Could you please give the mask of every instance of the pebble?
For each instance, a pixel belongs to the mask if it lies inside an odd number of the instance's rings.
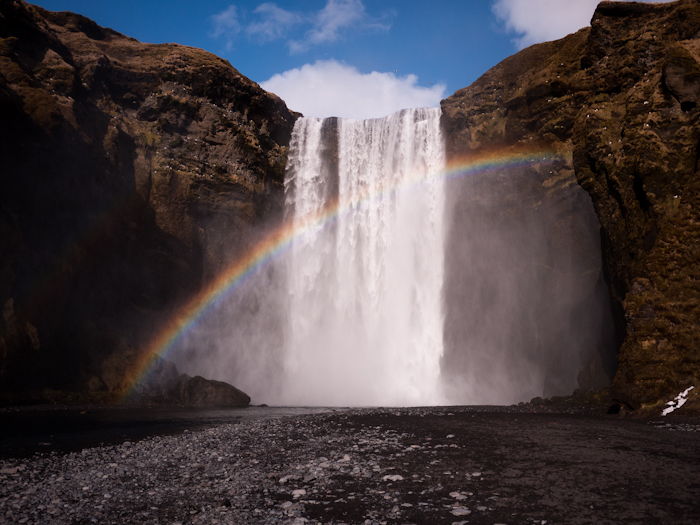
[[[411,441],[411,436],[379,427],[364,427],[341,430],[337,422],[345,416],[330,413],[263,420],[254,420],[171,436],[158,436],[114,446],[103,446],[65,454],[41,453],[28,460],[0,459],[0,523],[78,524],[157,523],[167,525],[209,523],[245,525],[261,523],[291,525],[329,523],[309,516],[310,509],[351,509],[358,504],[369,510],[361,522],[377,525],[388,520],[400,522],[413,511],[426,516],[467,516],[471,511],[461,506],[445,508],[444,500],[451,489],[455,501],[468,499],[460,486],[444,487],[425,473],[417,474],[405,469],[404,456],[416,457],[435,447]],[[384,412],[415,412],[425,409],[383,409]],[[353,492],[347,483],[360,483],[364,492]],[[364,409],[355,411],[371,413],[380,409]]]
[[[464,444],[453,434],[442,433],[432,437],[418,437],[376,424],[372,426],[342,423],[353,417],[418,416],[440,413],[441,408],[414,408],[392,409],[358,409],[341,412],[245,421],[168,436],[155,436],[143,440],[86,449],[69,453],[43,452],[28,459],[0,459],[0,523],[65,524],[156,524],[165,525],[202,524],[237,525],[258,524],[283,525],[359,523],[366,525],[386,523],[467,523],[449,519],[492,509],[480,504],[494,495],[488,484],[498,474],[475,462],[468,468],[451,463],[451,458],[464,456],[460,449],[450,448],[450,442]],[[507,504],[493,500],[494,510],[486,514],[496,521]],[[364,515],[351,517],[359,507]]]
[[[385,481],[402,481],[404,478],[400,475],[387,475],[382,478],[384,482]]]

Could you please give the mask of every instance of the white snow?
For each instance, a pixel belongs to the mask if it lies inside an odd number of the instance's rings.
[[[666,404],[670,405],[662,411],[662,416],[665,416],[684,405],[687,400],[687,396],[692,389],[694,389],[694,386],[691,386],[682,392],[671,401]]]

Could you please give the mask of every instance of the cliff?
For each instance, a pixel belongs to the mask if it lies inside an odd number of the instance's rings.
[[[53,388],[113,392],[124,390],[123,373],[156,325],[236,255],[245,252],[279,216],[288,143],[297,114],[290,112],[282,101],[236,71],[228,62],[204,51],[175,44],[145,45],[75,14],[49,12],[19,0],[0,0],[0,238],[0,304],[3,308],[0,337],[0,390]]]
[[[449,157],[456,158],[492,150],[554,152],[551,169],[522,169],[514,175],[509,194],[524,203],[517,213],[530,213],[545,195],[570,202],[575,181],[588,192],[599,220],[603,276],[608,288],[616,335],[618,366],[613,385],[614,398],[634,409],[668,400],[687,386],[700,384],[700,181],[698,161],[700,136],[698,102],[700,94],[700,1],[684,0],[667,4],[640,4],[629,2],[601,2],[589,27],[558,41],[532,46],[498,64],[473,84],[442,102]],[[590,241],[590,236],[561,238],[556,220],[548,222],[553,233],[548,238],[571,244],[569,251],[582,248],[579,239]],[[573,267],[584,280],[585,263]]]
[[[484,156],[513,159],[538,151],[545,162],[513,164],[503,171],[452,180],[448,197],[449,224],[445,290],[446,308],[444,369],[452,376],[453,388],[462,388],[470,370],[496,370],[492,378],[527,377],[529,359],[542,360],[543,396],[572,389],[561,377],[576,377],[583,388],[596,388],[613,380],[613,397],[630,408],[655,407],[700,380],[700,178],[697,174],[700,148],[700,0],[681,0],[670,4],[600,3],[590,27],[558,41],[535,45],[509,58],[441,103],[448,155],[452,162]],[[284,169],[293,124],[298,115],[223,60],[200,50],[172,44],[146,45],[72,13],[52,13],[17,0],[0,0],[0,307],[0,391],[56,389],[116,394],[129,386],[123,381],[149,336],[178,306],[281,220]],[[157,393],[178,378],[172,364],[160,362],[149,388]],[[221,386],[212,382],[200,393],[176,386],[199,404]],[[474,379],[474,389],[492,387],[488,373]],[[464,347],[467,339],[481,354]]]

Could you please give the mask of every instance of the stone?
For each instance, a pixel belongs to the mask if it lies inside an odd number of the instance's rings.
[[[573,241],[584,249],[572,252],[580,263],[592,253],[590,245],[599,243],[603,265],[585,279],[582,271],[572,284],[600,298],[598,287],[608,290],[612,336],[586,342],[584,364],[596,352],[600,354],[608,381],[612,377],[613,398],[629,408],[658,410],[658,405],[682,389],[700,382],[700,361],[696,358],[700,340],[700,290],[696,284],[700,279],[700,178],[697,173],[697,134],[700,118],[696,105],[700,90],[700,4],[692,0],[660,4],[600,2],[590,26],[560,40],[534,45],[501,62],[468,87],[441,101],[449,160],[499,151],[514,153],[545,149],[554,153],[555,162],[547,170],[523,169],[503,193],[505,200],[500,208],[483,208],[506,225],[519,216],[553,213],[547,238],[550,246]],[[459,314],[465,290],[463,255],[446,260],[446,361],[458,372],[462,366],[457,343],[472,327]],[[583,221],[581,187],[589,195],[600,228],[572,230],[568,241],[561,234],[566,230],[562,218]],[[480,185],[465,181],[452,186],[458,220],[486,194],[460,192],[460,188]],[[586,386],[600,383],[597,372],[590,369],[580,377]],[[558,207],[570,196],[580,200],[579,212]],[[450,245],[458,245],[467,233],[454,228],[448,235]],[[603,335],[608,328],[592,325],[583,331]],[[545,391],[543,396],[559,395]]]
[[[208,380],[200,376],[196,376],[188,379],[183,379],[178,386],[181,402],[188,406],[206,407],[219,406],[231,406],[244,407],[249,405],[250,401],[250,397],[246,394],[228,383],[212,380]]]
[[[220,58],[201,50],[175,44],[146,45],[72,13],[53,13],[18,0],[0,3],[0,139],[3,250],[0,254],[0,297],[4,322],[0,330],[0,385],[11,390],[75,386],[98,397],[106,391],[116,396],[128,390],[129,367],[144,357],[145,339],[206,283],[257,243],[263,224],[279,225],[284,197],[283,179],[292,127],[298,115]],[[528,278],[541,280],[539,313],[557,315],[571,306],[559,291],[563,274],[588,313],[612,307],[605,319],[574,316],[583,338],[574,338],[583,358],[582,387],[612,382],[614,401],[628,408],[655,410],[677,392],[699,382],[700,255],[700,178],[697,174],[700,80],[700,6],[693,0],[660,4],[600,3],[590,26],[558,41],[535,45],[499,63],[471,85],[441,101],[449,161],[500,151],[512,154],[545,149],[552,154],[551,168],[522,166],[516,178],[489,187],[474,179],[455,181],[450,192],[451,215],[447,246],[458,247],[473,233],[462,227],[472,213],[514,233],[503,246],[510,255],[521,242],[543,246],[539,255],[523,259],[516,285]],[[481,280],[469,275],[469,257],[495,265],[494,252],[476,249],[465,253],[450,252],[446,258],[445,368],[458,377],[470,369],[461,341],[481,324],[464,316],[472,299],[497,289],[499,282],[487,275]],[[558,319],[536,329],[523,318],[496,320],[494,334],[522,328],[524,354],[537,349],[556,362],[562,351]],[[98,217],[110,224],[95,237],[75,237],[74,225],[95,224]],[[54,291],[36,299],[25,283],[37,282],[47,272]],[[558,394],[557,367],[546,370],[545,398]],[[56,265],[49,255],[54,246],[64,246],[68,257]],[[532,222],[545,225],[537,240],[524,234]],[[499,205],[487,201],[493,188],[498,188]],[[603,260],[588,264],[598,249]]]
[[[381,479],[384,481],[402,481],[404,478],[400,475],[386,475]]]
[[[162,326],[186,300],[258,241],[263,222],[269,226],[279,223],[284,196],[283,179],[292,127],[299,114],[290,111],[279,98],[263,90],[222,59],[200,49],[174,44],[144,44],[70,12],[54,13],[20,0],[0,4],[0,155],[3,160],[0,181],[4,212],[0,218],[0,303],[4,315],[17,321],[0,325],[0,385],[18,393],[27,388],[92,389],[95,399],[104,399],[104,389],[96,389],[91,377],[99,377],[115,398],[131,386],[120,384],[125,375],[115,363],[141,359],[155,327]],[[28,283],[51,283],[50,289],[34,295]],[[53,253],[66,255],[53,261]]]
[[[687,111],[694,108],[700,94],[700,66],[694,56],[682,45],[678,45],[670,48],[662,67],[662,80],[665,86],[681,104],[681,108]]]

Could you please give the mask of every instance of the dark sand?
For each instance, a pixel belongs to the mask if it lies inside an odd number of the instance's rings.
[[[353,410],[267,419],[251,419],[173,435],[150,437],[138,442],[86,449],[78,453],[58,453],[0,461],[0,523],[235,523],[241,523],[492,524],[700,524],[700,419],[672,416],[650,420],[631,419],[594,410],[544,409],[526,405],[522,407],[451,407]]]

